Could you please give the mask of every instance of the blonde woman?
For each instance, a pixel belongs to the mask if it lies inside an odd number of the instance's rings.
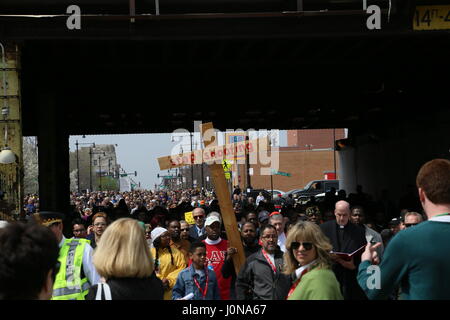
[[[101,285],[96,285],[90,288],[86,300],[102,300],[106,299],[119,300],[162,300],[164,293],[162,283],[155,275],[154,270],[153,259],[142,228],[135,219],[127,218],[122,218],[111,224],[105,231],[93,255],[93,263],[97,271],[106,281],[107,286]]]
[[[294,225],[289,231],[286,241],[286,251],[284,254],[285,268],[284,273],[289,275],[294,274],[295,280],[288,294],[287,300],[343,300],[339,284],[331,268],[331,259],[329,253],[332,249],[332,246],[317,224],[305,221],[301,221]]]

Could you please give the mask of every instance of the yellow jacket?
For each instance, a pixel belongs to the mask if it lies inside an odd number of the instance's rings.
[[[164,300],[172,300],[172,289],[174,286],[179,273],[186,268],[186,264],[184,255],[177,249],[173,247],[171,247],[173,258],[173,266],[171,262],[171,257],[170,253],[167,248],[159,249],[159,269],[157,273],[158,278],[163,279],[169,279],[169,290],[164,290]],[[152,247],[152,254],[154,260],[156,257],[156,249]]]

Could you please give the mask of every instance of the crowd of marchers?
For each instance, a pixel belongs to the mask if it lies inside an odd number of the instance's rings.
[[[68,213],[39,211],[37,195],[30,195],[24,200],[28,218],[20,222],[3,223],[0,232],[0,282],[4,284],[0,290],[0,299],[110,300],[130,299],[259,300],[450,299],[450,275],[438,271],[450,269],[450,181],[450,160],[436,159],[424,164],[417,174],[416,188],[407,190],[405,196],[393,201],[385,190],[377,201],[359,187],[356,193],[348,195],[342,190],[330,190],[323,200],[298,201],[289,197],[272,199],[248,197],[236,186],[231,200],[246,262],[236,269],[234,256],[240,252],[230,244],[224,225],[219,202],[214,193],[198,189],[153,191],[71,193],[72,208]],[[32,263],[36,273],[24,272]],[[374,266],[380,269],[374,280]]]

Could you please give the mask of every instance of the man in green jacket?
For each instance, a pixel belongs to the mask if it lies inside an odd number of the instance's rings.
[[[379,261],[375,249],[381,244],[368,244],[362,256],[362,261],[359,267],[358,278],[358,283],[370,299],[386,299],[398,284],[402,290],[401,299],[424,300],[450,299],[450,175],[450,161],[445,159],[435,159],[424,164],[417,175],[416,182],[421,203],[429,220],[398,233],[390,242],[384,254],[382,263],[378,266],[371,266],[372,261],[375,265]]]

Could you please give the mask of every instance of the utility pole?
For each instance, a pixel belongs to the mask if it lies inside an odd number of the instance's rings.
[[[99,188],[101,192],[102,190],[102,181],[101,183],[102,178],[101,165],[101,159],[100,154],[98,159],[99,163]]]
[[[76,153],[77,169],[77,191],[79,194],[80,190],[80,180],[79,163],[79,159],[78,146],[79,144],[77,139],[76,141]]]
[[[91,170],[92,156],[92,147],[96,148],[95,147],[95,143],[79,143],[77,139],[76,143],[77,149],[77,160],[78,178],[78,191],[80,191],[80,184],[79,165],[79,160],[78,149],[78,145],[90,145],[89,150],[90,150],[89,155],[90,153],[90,167],[89,165],[90,171],[90,190],[92,190],[92,180],[91,176],[92,168]]]
[[[93,190],[92,185],[92,149],[91,147],[89,152],[90,156],[89,167],[90,168],[89,172],[90,176],[90,192],[94,191]]]
[[[240,177],[239,162],[237,158],[237,155],[235,155],[234,162],[235,162],[237,178],[238,178],[237,183],[238,186],[240,186]],[[234,136],[234,143],[236,144],[238,141],[237,136]]]
[[[335,128],[333,128],[333,147],[334,163],[334,171],[335,179],[337,179],[336,164],[336,137]]]
[[[191,184],[192,190],[194,187],[194,164],[192,162],[192,157],[191,160]],[[191,154],[192,156],[193,148],[193,133],[190,132],[189,135],[190,133],[190,140],[191,150]]]
[[[251,188],[251,183],[250,170],[249,153],[247,148],[249,139],[248,133],[247,132],[246,138],[246,142],[247,142],[245,147],[246,159],[246,179],[247,184],[246,188],[248,189]]]
[[[92,151],[92,148],[90,148],[90,185],[91,191],[93,191],[92,186],[92,155],[95,154],[99,154],[99,164],[100,170],[99,168],[100,173],[101,174],[101,167],[100,158],[100,154],[104,154],[102,155],[105,156],[105,152],[98,152]],[[101,190],[101,180],[100,181],[100,192]],[[94,147],[95,149],[95,145],[94,143]],[[101,179],[101,176],[100,174],[100,179]]]

